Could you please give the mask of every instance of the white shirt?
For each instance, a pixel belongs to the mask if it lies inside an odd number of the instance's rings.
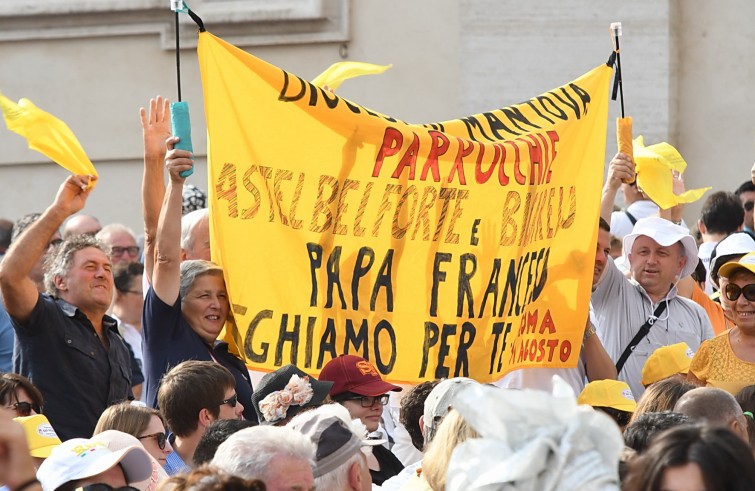
[[[712,251],[714,250],[718,242],[704,242],[700,244],[698,254],[699,259],[702,260],[704,266],[706,271],[705,286],[705,292],[708,296],[713,293],[713,285],[709,277],[711,256]]]

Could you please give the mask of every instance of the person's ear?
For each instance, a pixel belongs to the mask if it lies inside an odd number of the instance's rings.
[[[702,235],[707,233],[707,228],[704,223],[701,219],[698,219],[697,223],[698,227],[698,229]]]
[[[210,412],[207,408],[204,408],[199,411],[198,420],[199,426],[206,427],[216,419]]]
[[[749,437],[747,425],[747,418],[744,414],[740,417],[735,419],[730,423],[731,429],[734,433],[741,437],[744,441],[749,443]]]
[[[686,255],[682,255],[680,259],[680,265],[676,276],[679,277],[681,276],[681,273],[685,266],[687,262],[688,258]]]
[[[362,489],[362,478],[361,465],[360,461],[355,461],[357,462],[353,462],[348,471],[348,484],[350,489],[358,491]]]
[[[425,414],[421,415],[418,422],[421,433],[424,437],[425,431],[424,415]]]
[[[62,276],[58,275],[57,275],[53,277],[53,282],[57,290],[62,291],[66,291],[67,289],[67,285],[66,278]]]

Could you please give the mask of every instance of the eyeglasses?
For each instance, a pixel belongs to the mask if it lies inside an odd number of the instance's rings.
[[[737,284],[728,283],[725,287],[725,294],[727,299],[731,301],[737,301],[741,294],[744,294],[745,299],[752,302],[755,302],[755,284],[749,284],[740,288]]]
[[[131,256],[136,256],[140,250],[138,246],[132,246],[126,247],[112,246],[111,249],[111,254],[114,256],[121,256],[127,252]]]
[[[744,210],[748,212],[753,211],[753,210],[755,207],[755,202],[751,201],[747,201],[743,203],[743,206]]]
[[[153,438],[154,437],[160,450],[164,450],[166,445],[167,437],[164,432],[160,432],[156,433],[137,437],[138,440],[149,438]]]
[[[6,407],[15,410],[19,417],[23,417],[30,416],[33,409],[37,414],[42,414],[42,406],[33,403],[25,402],[17,402],[12,405]]]
[[[233,408],[235,408],[237,404],[238,400],[238,396],[234,392],[234,395],[228,399],[224,400],[220,403],[221,406],[226,404]]]
[[[389,398],[389,394],[384,394],[379,396],[364,396],[347,398],[341,400],[347,401],[345,400],[356,401],[360,401],[362,407],[370,407],[374,406],[377,401],[384,406],[388,404]]]

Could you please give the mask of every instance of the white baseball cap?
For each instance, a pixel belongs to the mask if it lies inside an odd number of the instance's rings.
[[[709,267],[710,277],[714,284],[718,285],[719,270],[725,263],[731,260],[736,256],[742,256],[755,251],[755,241],[748,232],[734,232],[717,243],[712,253]]]
[[[652,239],[661,246],[667,247],[679,242],[682,244],[687,261],[680,274],[681,279],[691,274],[696,268],[698,264],[698,254],[696,242],[686,229],[667,220],[659,217],[646,217],[638,220],[635,224],[631,234],[626,235],[623,240],[623,248],[624,254],[628,256],[632,249],[633,244],[636,238],[643,235]]]
[[[424,402],[424,431],[425,443],[429,443],[434,436],[441,421],[448,413],[457,394],[464,388],[470,385],[478,385],[477,381],[464,377],[455,377],[440,381],[430,392]]]
[[[37,477],[45,491],[52,491],[69,482],[95,476],[113,468],[117,463],[121,465],[128,483],[137,482],[147,479],[153,473],[149,455],[141,445],[135,445],[116,451],[112,451],[102,442],[92,439],[75,438],[66,441],[56,447],[38,469]]]

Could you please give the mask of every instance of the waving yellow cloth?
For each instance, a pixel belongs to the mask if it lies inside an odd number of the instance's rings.
[[[668,143],[663,142],[646,147],[642,136],[640,134],[633,142],[633,151],[636,168],[638,186],[662,209],[667,209],[682,203],[691,203],[701,198],[711,187],[688,190],[679,195],[673,193],[673,177],[672,170],[682,174],[686,168],[687,164],[677,150]]]
[[[335,90],[346,80],[364,75],[380,74],[393,66],[389,65],[384,66],[360,62],[339,62],[333,64],[313,80],[312,84],[321,87],[328,86],[331,90]]]
[[[92,163],[84,151],[78,140],[69,127],[62,121],[35,106],[29,99],[21,98],[17,104],[0,93],[0,106],[8,129],[26,138],[29,148],[38,151],[75,175],[98,175]]]

